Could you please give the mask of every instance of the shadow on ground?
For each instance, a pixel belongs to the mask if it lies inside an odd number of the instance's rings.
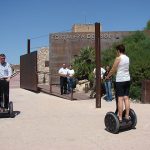
[[[14,112],[10,115],[9,113],[0,113],[0,118],[14,118],[20,114],[22,112],[18,111],[12,111]]]

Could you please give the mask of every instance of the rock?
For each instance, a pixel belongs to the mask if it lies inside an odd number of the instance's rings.
[[[74,90],[81,92],[87,92],[88,91],[90,86],[90,82],[87,80],[80,80],[76,86],[76,89]]]

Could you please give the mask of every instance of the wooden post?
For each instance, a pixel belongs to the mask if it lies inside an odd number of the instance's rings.
[[[71,89],[71,100],[73,100],[73,89]]]
[[[95,53],[96,57],[95,55],[96,61],[96,108],[101,108],[101,67],[100,63],[101,59],[100,52],[101,48],[100,37],[100,23],[95,23]]]
[[[30,39],[27,39],[27,54],[30,54]]]

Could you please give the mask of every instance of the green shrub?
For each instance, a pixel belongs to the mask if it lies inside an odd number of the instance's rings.
[[[75,71],[75,75],[77,79],[81,80],[82,79],[87,79],[91,81],[93,80],[93,69],[95,66],[95,50],[91,47],[85,47],[87,48],[83,48],[80,50],[80,54],[77,58],[76,56],[72,63]]]
[[[130,97],[133,97],[131,98],[140,100],[141,98],[139,93],[141,92],[141,88],[139,86],[135,86],[131,84],[130,91]]]

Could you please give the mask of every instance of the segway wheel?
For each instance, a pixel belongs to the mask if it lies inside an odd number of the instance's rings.
[[[120,125],[119,122],[118,118],[114,112],[108,112],[105,117],[104,122],[105,122],[106,130],[110,132],[116,134],[114,133],[118,133]]]
[[[13,117],[13,102],[9,102],[9,114],[12,119]]]
[[[129,114],[130,118],[131,116],[131,121],[132,123],[131,128],[135,128],[135,127],[137,123],[137,117],[135,111],[132,109],[130,109]],[[123,117],[125,117],[125,109],[123,112]]]

